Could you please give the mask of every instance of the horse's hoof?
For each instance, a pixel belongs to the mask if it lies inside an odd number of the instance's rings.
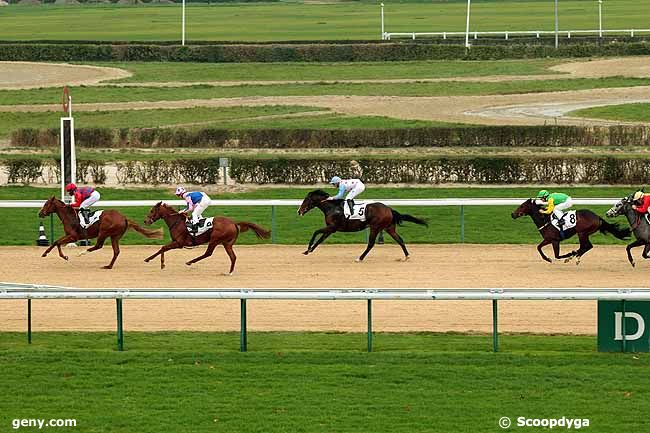
[[[88,251],[83,251],[78,253],[78,257],[84,256],[87,252]]]
[[[112,269],[112,266],[108,265],[104,266],[103,265],[102,269]]]
[[[308,255],[309,253],[308,249],[307,251],[306,251],[301,254],[305,255]]]
[[[636,262],[632,261],[630,263],[633,268],[635,267],[635,263]]]
[[[191,266],[192,264],[192,262],[187,262],[185,263],[187,266]]]
[[[161,265],[161,268],[159,269],[164,270],[165,269],[165,265]]]
[[[69,258],[70,257],[66,256],[61,257],[66,261],[70,260],[69,259]]]
[[[230,273],[225,272],[224,271],[223,276],[233,276],[234,272]]]
[[[410,260],[410,256],[406,256],[403,258],[397,259],[398,262],[406,262]]]
[[[43,253],[41,256],[42,258],[43,256],[43,258],[47,256],[47,253]]]
[[[144,259],[145,264],[146,263],[149,263],[150,261],[150,259]]]
[[[354,260],[356,261],[354,262],[360,263],[364,260],[360,258],[358,258]]]

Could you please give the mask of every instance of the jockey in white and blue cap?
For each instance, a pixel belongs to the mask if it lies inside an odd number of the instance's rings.
[[[335,200],[342,199],[347,192],[345,199],[349,209],[348,217],[352,215],[354,211],[354,198],[360,194],[365,190],[365,186],[360,179],[342,179],[337,176],[333,176],[329,183],[334,186],[338,187],[338,193],[334,196],[329,197],[328,200]]]

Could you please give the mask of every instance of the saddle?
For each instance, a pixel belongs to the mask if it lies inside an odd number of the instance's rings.
[[[78,217],[80,226],[84,229],[87,229],[97,222],[98,222],[104,210],[94,210],[87,213],[87,219],[83,217],[83,215],[81,211],[78,212]]]
[[[354,204],[351,215],[347,212],[348,207],[344,201],[342,205],[343,209],[343,213],[346,218],[353,220],[365,221],[366,217],[366,208],[367,204],[362,202]]]
[[[194,237],[200,236],[208,231],[213,228],[213,223],[214,217],[208,218],[201,218],[195,226],[190,220],[186,221],[186,227],[189,233]]]

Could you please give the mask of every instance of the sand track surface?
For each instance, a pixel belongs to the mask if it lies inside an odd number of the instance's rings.
[[[549,287],[566,288],[589,287],[638,287],[643,285],[650,263],[640,262],[634,270],[626,260],[624,246],[597,246],[585,257],[580,265],[559,263],[547,264],[540,259],[533,245],[410,245],[412,259],[408,262],[396,262],[402,252],[394,245],[377,246],[363,264],[353,261],[362,251],[364,246],[325,245],[309,256],[302,256],[303,246],[236,246],[238,257],[236,276],[228,277],[220,275],[227,270],[227,257],[220,247],[211,258],[187,268],[184,262],[203,253],[203,248],[168,252],[166,258],[167,268],[161,271],[158,262],[146,264],[141,261],[156,250],[156,246],[125,246],[113,271],[99,269],[110,260],[109,248],[81,257],[76,256],[78,249],[66,249],[71,261],[65,262],[55,255],[41,259],[42,247],[0,247],[0,280],[81,287],[153,288],[157,287],[250,288],[420,288]],[[374,305],[374,328],[379,331],[470,331],[489,332],[491,328],[491,303],[480,301],[377,301]],[[249,301],[249,325],[252,330],[321,330],[364,331],[366,324],[365,301]],[[203,301],[157,301],[127,300],[124,305],[126,330],[162,330],[233,331],[239,328],[239,302],[227,300]],[[502,331],[519,332],[596,334],[596,301],[504,301],[499,303],[499,326]],[[115,305],[114,301],[41,300],[33,302],[33,322],[35,330],[115,330]],[[22,331],[26,328],[25,301],[0,301],[0,331]]]
[[[93,85],[108,80],[124,79],[130,77],[131,73],[125,70],[116,68],[56,63],[18,62],[0,62],[0,89],[26,89],[52,87],[59,87],[67,85]]]

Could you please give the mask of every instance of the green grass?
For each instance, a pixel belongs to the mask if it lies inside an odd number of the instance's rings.
[[[142,110],[75,112],[75,126],[86,128],[100,127],[109,128],[130,128],[159,127],[176,125],[183,126],[191,126],[198,123],[200,127],[223,127],[225,122],[238,122],[242,119],[261,116],[280,115],[300,112],[323,111],[328,110],[313,107],[295,106],[260,106],[256,107],[238,107],[206,108],[202,107],[183,109],[164,109]],[[57,128],[61,116],[61,112],[14,112],[4,113],[0,118],[0,137],[7,137],[14,131],[21,128]],[[254,126],[258,120],[250,120],[244,123]]]
[[[511,206],[465,206],[464,211],[464,223],[465,243],[505,244],[516,244],[538,243],[540,238],[529,217],[512,221],[510,214],[515,208]],[[460,243],[460,208],[456,206],[444,207],[420,207],[398,206],[397,211],[428,219],[431,225],[427,228],[406,223],[399,231],[407,243]],[[411,198],[499,198],[528,197],[538,192],[536,188],[381,188],[369,186],[362,197],[370,199]],[[301,218],[296,216],[296,208],[291,206],[281,206],[276,209],[275,237],[278,244],[306,244],[313,231],[323,226],[323,215],[316,209]],[[33,245],[36,239],[38,224],[38,209],[0,209],[0,216],[6,227],[0,234],[0,245]],[[311,188],[265,188],[254,191],[239,193],[210,194],[212,199],[282,199],[287,198],[302,199]],[[255,222],[268,228],[272,227],[270,207],[222,207],[212,206],[205,215],[224,215],[235,219]],[[132,190],[100,188],[103,199],[119,200],[126,199],[174,199],[172,190],[153,188],[142,190]],[[45,199],[58,191],[52,188],[16,187],[0,187],[0,199]],[[561,188],[574,197],[621,197],[630,193],[635,188],[615,187]],[[365,243],[365,232],[334,234],[326,243]],[[130,231],[123,239],[124,244],[159,244],[167,241],[146,240]],[[121,212],[137,221],[142,221],[149,208],[120,208]],[[612,237],[598,234],[591,238],[595,244],[622,244]],[[260,242],[252,236],[243,236],[239,239],[238,244],[252,244]],[[602,216],[609,206],[591,206],[588,207]],[[62,235],[61,223],[54,220],[55,238]],[[620,223],[625,225],[626,221],[618,219]],[[49,223],[47,227],[49,237]]]
[[[544,92],[639,86],[650,86],[650,79],[625,78],[616,77],[596,79],[539,80],[509,82],[458,82],[379,84],[373,83],[351,84],[321,84],[249,85],[227,87],[199,85],[175,88],[160,88],[148,87],[126,88],[109,86],[93,87],[71,87],[71,95],[76,103],[147,101],[168,101],[192,99],[229,98],[252,96],[313,96],[332,95],[355,96],[458,96],[516,94],[535,92]],[[17,90],[0,90],[0,105],[35,104],[60,104],[61,92],[57,87],[47,89]]]
[[[554,74],[548,67],[558,63],[558,60],[538,59],[533,60],[483,61],[421,61],[399,62],[309,63],[202,63],[180,62],[128,62],[94,63],[99,66],[106,66],[128,70],[134,75],[129,78],[115,81],[120,82],[202,82],[206,81],[311,80],[395,79],[441,78],[498,75],[519,75]]]
[[[610,120],[615,120],[635,122],[650,122],[650,103],[636,103],[632,104],[626,104],[597,107],[579,110],[569,113],[570,116],[605,119]]]
[[[501,431],[497,423],[501,416],[539,418],[589,418],[588,432],[645,432],[650,404],[650,382],[642,379],[650,366],[648,354],[607,354],[595,352],[595,337],[518,335],[501,336],[501,353],[491,353],[491,336],[419,333],[376,333],[373,354],[364,353],[365,334],[339,333],[250,333],[248,353],[239,353],[237,333],[125,333],[125,352],[116,352],[113,333],[35,333],[33,345],[28,345],[23,333],[0,333],[0,366],[7,374],[0,375],[0,386],[11,396],[0,403],[0,425],[9,432],[13,418],[74,418],[78,427],[69,431],[98,432],[298,432],[477,433]]]
[[[187,39],[192,40],[232,40],[255,41],[291,40],[376,39],[380,38],[379,7],[376,2],[343,2],[331,4],[272,3],[260,3],[205,5],[190,5],[187,9]],[[71,40],[181,40],[180,5],[130,7],[110,5],[105,6],[61,7],[54,6],[10,8],[0,11],[0,26],[3,30],[3,39],[12,40],[64,39]],[[553,30],[553,3],[545,0],[520,1],[479,1],[472,4],[471,30],[480,31],[511,30]],[[446,2],[387,3],[386,10],[386,30],[391,32],[464,31],[466,3],[461,1]],[[631,0],[617,0],[606,3],[604,10],[605,26],[611,29],[646,28],[650,9],[650,3]],[[598,28],[598,8],[595,1],[568,0],[560,2],[561,27],[569,30]]]

